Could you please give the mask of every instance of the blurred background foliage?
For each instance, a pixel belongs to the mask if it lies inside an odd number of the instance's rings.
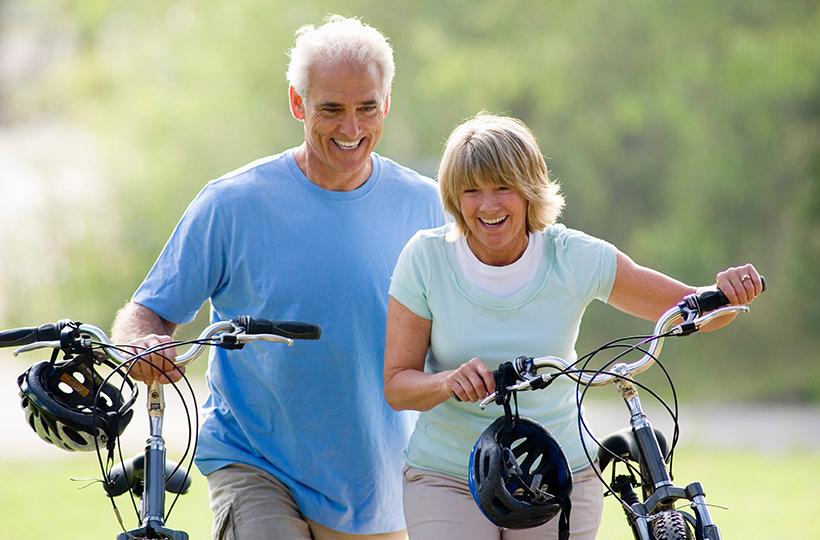
[[[816,1],[734,0],[464,0],[350,1],[297,0],[0,0],[0,258],[0,326],[33,325],[68,317],[106,326],[143,278],[185,208],[204,183],[257,158],[300,144],[303,127],[288,114],[285,71],[295,29],[333,12],[360,17],[389,36],[396,52],[397,73],[380,153],[433,177],[445,138],[457,123],[483,109],[522,118],[534,131],[569,202],[562,222],[611,241],[637,261],[696,285],[712,283],[717,270],[752,261],[768,279],[769,291],[754,303],[753,310],[726,330],[666,346],[664,360],[685,362],[689,369],[672,369],[678,387],[687,397],[711,400],[739,399],[820,402],[820,294],[820,10]],[[581,354],[618,335],[648,332],[652,326],[594,304],[585,322],[579,347]]]

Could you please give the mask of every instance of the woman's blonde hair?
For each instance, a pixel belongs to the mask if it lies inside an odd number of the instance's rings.
[[[500,184],[520,193],[527,202],[527,232],[542,231],[555,222],[560,215],[565,203],[558,184],[550,180],[546,164],[535,137],[529,128],[518,119],[482,112],[455,128],[447,140],[438,173],[441,196],[446,211],[454,218],[455,227],[448,239],[453,240],[462,235],[467,236],[469,231],[461,211],[460,199],[463,191],[489,184]]]

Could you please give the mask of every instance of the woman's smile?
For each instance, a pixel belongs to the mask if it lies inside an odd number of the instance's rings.
[[[464,189],[461,195],[461,211],[468,228],[467,242],[473,252],[479,260],[486,264],[494,266],[504,266],[516,261],[525,251],[528,241],[526,225],[527,201],[519,192],[501,184],[487,184]]]

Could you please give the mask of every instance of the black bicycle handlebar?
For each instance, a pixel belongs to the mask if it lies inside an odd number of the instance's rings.
[[[34,327],[26,327],[7,330],[0,332],[0,347],[17,347],[41,341],[56,341],[60,339],[60,335],[63,328],[71,322],[67,318],[55,323],[49,323]]]
[[[719,289],[715,289],[703,293],[699,295],[694,294],[686,296],[682,302],[681,308],[687,308],[693,312],[701,315],[730,304],[728,297]],[[766,281],[764,277],[760,276],[762,284],[762,291],[766,291]]]
[[[206,343],[202,340],[208,340],[220,333],[219,341],[210,345],[230,349],[241,348],[245,343],[258,340],[286,342],[291,345],[293,340],[318,340],[321,335],[320,325],[291,321],[274,321],[246,316],[241,316],[233,320],[216,322],[204,329],[191,348],[175,360],[176,366],[183,366],[193,361],[202,351]],[[45,324],[37,327],[28,327],[8,330],[0,332],[0,347],[18,347],[17,353],[44,347],[61,348],[68,351],[84,334],[100,341],[107,355],[112,359],[119,362],[126,362],[131,358],[113,345],[105,332],[96,326],[64,319],[56,323]],[[68,325],[75,329],[74,335],[65,335]],[[152,349],[141,354],[152,353]],[[172,345],[181,344],[173,341]]]
[[[278,335],[292,339],[303,340],[316,340],[320,338],[321,334],[321,329],[319,325],[301,322],[285,321],[271,321],[264,319],[256,319],[246,316],[240,316],[234,321],[240,326],[244,328],[247,334],[271,334]]]
[[[610,372],[587,373],[575,370],[573,364],[561,358],[550,356],[534,358],[519,358],[514,361],[514,368],[521,382],[507,387],[507,391],[533,390],[545,387],[557,375],[564,375],[585,386],[605,386],[625,377],[641,373],[650,367],[660,353],[665,336],[685,336],[698,331],[705,324],[717,317],[749,311],[747,306],[730,306],[728,298],[718,288],[700,294],[691,294],[663,314],[657,322],[651,339],[646,339],[640,344],[648,346],[642,358],[631,363],[616,364]],[[492,392],[478,404],[482,410],[491,402],[495,400],[496,392]],[[550,367],[559,373],[537,375],[537,370]],[[764,292],[766,288],[765,279],[761,276]],[[682,320],[683,322],[673,327],[675,323]]]

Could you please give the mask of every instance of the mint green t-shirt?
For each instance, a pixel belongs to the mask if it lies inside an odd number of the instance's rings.
[[[444,239],[452,225],[418,232],[402,251],[393,274],[389,294],[417,315],[432,320],[431,345],[426,358],[425,371],[433,373],[456,368],[476,356],[492,369],[519,356],[557,356],[572,362],[577,358],[575,346],[583,313],[593,299],[607,301],[615,279],[617,251],[613,245],[562,225],[552,225],[543,234],[543,257],[536,277],[519,292],[507,298],[498,298],[480,290],[468,281],[459,268],[452,243]],[[490,423],[503,414],[503,408],[491,404],[483,411],[474,403],[463,403],[451,399],[428,411],[421,413],[404,454],[405,460],[410,466],[443,473],[466,480],[470,453],[475,442]],[[545,390],[519,393],[518,400],[520,414],[540,422],[560,441],[572,470],[579,470],[588,464],[578,427],[579,410],[576,399],[576,383],[562,376]],[[586,448],[593,453],[596,447],[589,434],[584,433]]]

